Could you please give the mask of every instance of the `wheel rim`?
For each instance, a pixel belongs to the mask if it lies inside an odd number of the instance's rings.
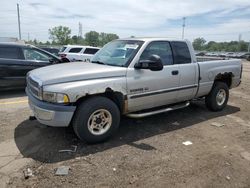
[[[224,89],[220,89],[217,94],[216,97],[216,101],[219,106],[223,105],[226,99],[226,91]]]
[[[101,135],[107,132],[110,128],[112,124],[112,116],[110,112],[104,109],[99,109],[92,113],[88,120],[88,128],[90,132],[94,135]]]

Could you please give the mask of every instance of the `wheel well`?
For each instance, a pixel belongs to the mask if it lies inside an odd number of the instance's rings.
[[[216,76],[214,81],[216,82],[217,81],[223,82],[227,84],[228,88],[230,88],[231,87],[233,74],[231,72],[229,73],[225,73],[221,74],[221,73]]]
[[[75,103],[77,105],[81,103],[86,100],[95,96],[101,96],[106,97],[113,101],[118,107],[121,113],[123,113],[125,109],[124,110],[125,104],[126,96],[124,95],[120,92],[113,91],[112,89],[108,88],[107,88],[104,93],[100,93],[91,95],[87,95],[82,97],[78,99]]]

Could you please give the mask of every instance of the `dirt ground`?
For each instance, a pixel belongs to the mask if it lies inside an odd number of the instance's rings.
[[[228,187],[250,187],[250,66],[250,62],[244,62],[244,69],[242,83],[239,87],[231,90],[229,104],[223,112],[211,112],[206,109],[203,101],[194,102],[187,108],[138,120],[123,118],[118,133],[107,142],[94,145],[88,145],[79,141],[70,128],[53,128],[42,126],[35,120],[28,120],[31,113],[28,106],[27,99],[23,91],[1,92],[0,97],[0,187],[132,187]],[[70,169],[68,176],[55,176],[56,168],[69,165]],[[25,179],[23,173],[29,167],[33,173],[32,177]],[[77,146],[76,152],[58,152],[63,149],[73,149],[73,146]],[[192,145],[182,145],[186,141],[191,141]]]

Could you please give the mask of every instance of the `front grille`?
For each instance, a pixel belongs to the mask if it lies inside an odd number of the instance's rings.
[[[27,87],[33,96],[40,99],[41,93],[41,87],[40,87],[38,82],[33,79],[29,76],[27,78]]]

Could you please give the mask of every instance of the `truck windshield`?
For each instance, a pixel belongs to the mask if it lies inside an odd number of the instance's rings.
[[[107,65],[116,66],[127,67],[138,51],[142,45],[143,43],[143,41],[133,40],[115,40],[117,41],[113,41],[107,44],[101,49],[96,53],[92,59],[92,63],[104,64]]]

